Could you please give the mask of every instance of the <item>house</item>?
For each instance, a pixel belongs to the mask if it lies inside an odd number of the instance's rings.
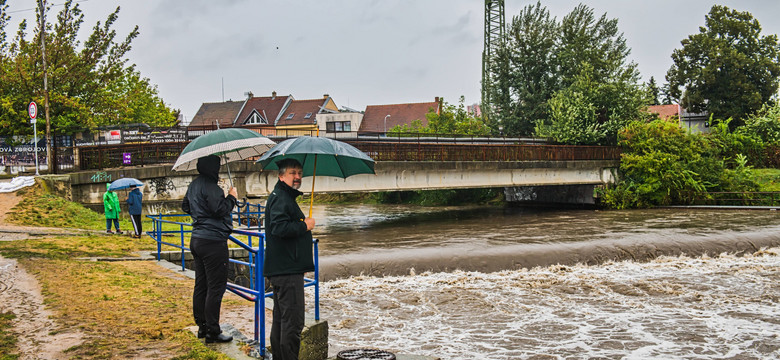
[[[248,97],[234,119],[234,126],[239,127],[250,127],[265,135],[274,135],[273,129],[278,122],[284,112],[291,104],[294,100],[293,95],[281,96],[277,96],[276,91],[272,91],[271,96],[263,97],[255,97],[250,91]]]
[[[288,135],[292,136],[305,135],[310,135],[317,130],[318,118],[319,114],[332,113],[337,113],[338,109],[334,101],[328,94],[324,94],[322,98],[318,99],[300,100],[292,100],[287,108],[286,107],[275,123],[276,130],[278,135]]]
[[[226,102],[212,103],[203,103],[196,114],[192,119],[188,127],[193,128],[215,128],[218,124],[219,128],[232,127],[237,114],[239,113],[245,102],[246,101],[233,101],[231,100]]]
[[[356,137],[363,118],[363,113],[357,110],[346,107],[342,107],[341,111],[335,112],[330,111],[321,113],[317,115],[317,125],[320,132],[320,136],[325,136],[333,138]]]
[[[397,125],[410,125],[415,120],[419,120],[426,126],[428,121],[425,115],[429,112],[433,111],[439,114],[441,110],[441,99],[437,96],[434,102],[379,105],[371,105],[367,106],[359,129],[359,134],[384,134]]]
[[[710,131],[709,126],[709,115],[706,113],[695,113],[689,112],[681,107],[679,104],[671,104],[667,105],[654,105],[648,107],[647,112],[657,114],[660,119],[679,119],[680,126],[687,129],[691,132],[696,133],[706,133]]]

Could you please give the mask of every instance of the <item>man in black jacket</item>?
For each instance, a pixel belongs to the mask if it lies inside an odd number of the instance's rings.
[[[232,336],[222,334],[219,321],[222,298],[226,289],[229,257],[227,243],[227,239],[233,229],[231,213],[236,204],[237,191],[232,187],[226,197],[218,184],[220,163],[220,158],[212,155],[198,159],[197,169],[200,174],[189,186],[182,203],[182,210],[191,215],[193,221],[190,248],[194,259],[195,281],[193,296],[193,315],[196,323],[199,327],[198,338],[204,337],[207,343],[232,341]]]
[[[266,245],[266,259],[264,265],[264,274],[269,280],[273,289],[273,319],[270,337],[271,349],[274,360],[298,360],[301,333],[304,326],[304,273],[314,271],[312,235],[311,231],[315,225],[314,218],[306,218],[295,200],[302,193],[297,190],[301,185],[302,169],[301,164],[293,159],[285,159],[276,163],[279,169],[279,180],[267,200],[265,217]]]

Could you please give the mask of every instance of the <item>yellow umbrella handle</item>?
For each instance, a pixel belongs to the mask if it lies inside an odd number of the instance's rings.
[[[312,184],[312,189],[310,203],[309,217],[311,218],[312,216],[313,205],[314,193],[314,188],[316,177],[317,156],[315,153],[314,164],[314,166]]]

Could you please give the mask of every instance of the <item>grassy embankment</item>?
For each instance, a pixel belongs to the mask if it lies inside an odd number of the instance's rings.
[[[68,357],[82,359],[96,359],[142,357],[164,358],[187,359],[220,359],[227,358],[207,348],[184,328],[193,325],[191,317],[191,302],[192,280],[146,261],[117,261],[109,262],[84,260],[91,257],[121,257],[134,256],[139,251],[153,251],[157,246],[148,236],[138,239],[117,235],[98,235],[89,236],[70,236],[39,238],[18,241],[0,242],[0,252],[4,257],[13,258],[40,282],[46,307],[53,312],[54,320],[65,328],[77,329],[85,336],[82,344],[67,350]],[[24,200],[11,211],[7,219],[14,224],[54,227],[68,227],[105,230],[104,216],[79,205],[45,193],[37,186],[20,191]],[[10,314],[0,314],[0,354],[17,354],[14,334],[8,327]],[[226,298],[223,308],[247,305],[244,301]],[[14,359],[13,355],[4,355],[3,359]],[[130,224],[125,221],[124,230],[130,229]]]

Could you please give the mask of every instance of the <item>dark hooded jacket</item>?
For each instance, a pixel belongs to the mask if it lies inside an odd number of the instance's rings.
[[[293,274],[301,274],[314,271],[312,234],[302,219],[306,218],[295,200],[302,193],[279,180],[274,189],[267,199],[265,219],[266,241],[266,259],[264,265],[264,273],[265,277]]]
[[[222,241],[226,240],[233,228],[231,214],[237,200],[232,194],[225,197],[224,192],[218,185],[218,174],[220,166],[219,157],[211,155],[198,159],[197,169],[200,174],[189,186],[182,203],[182,210],[191,215],[193,222],[192,237]]]
[[[142,215],[142,194],[138,188],[134,188],[128,195],[128,197],[126,201],[128,205],[128,213],[131,215]]]

